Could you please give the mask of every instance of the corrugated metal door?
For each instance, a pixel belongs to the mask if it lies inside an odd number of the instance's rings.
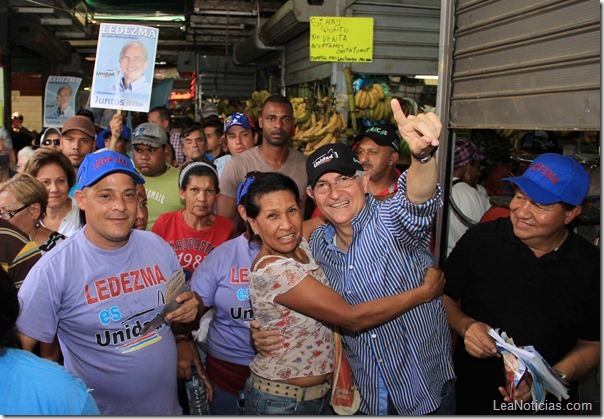
[[[600,3],[595,0],[458,0],[455,7],[455,22],[453,36],[451,91],[449,119],[451,128],[504,128],[558,130],[599,130],[601,114],[600,105]]]

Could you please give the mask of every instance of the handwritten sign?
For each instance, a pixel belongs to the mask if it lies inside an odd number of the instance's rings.
[[[349,17],[317,17],[310,17],[310,61],[333,62],[373,62],[373,18]]]

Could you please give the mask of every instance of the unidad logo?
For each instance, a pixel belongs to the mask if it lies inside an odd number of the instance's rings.
[[[338,159],[338,153],[332,149],[330,149],[330,150],[313,161],[313,168],[316,168],[321,165],[330,162],[334,159]]]

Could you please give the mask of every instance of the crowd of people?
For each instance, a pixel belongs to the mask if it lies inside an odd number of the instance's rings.
[[[508,216],[480,223],[490,204],[485,190],[478,182],[479,167],[486,157],[472,141],[459,138],[455,145],[447,257],[439,270],[431,249],[435,216],[444,204],[435,153],[441,141],[442,124],[434,112],[406,116],[397,100],[391,101],[396,125],[378,124],[359,133],[349,146],[341,142],[320,147],[307,157],[289,146],[296,125],[291,102],[282,95],[268,96],[256,121],[244,113],[221,115],[207,107],[201,120],[177,128],[167,108],[155,108],[131,131],[117,112],[102,131],[85,111],[68,118],[61,129],[49,128],[36,137],[27,135],[22,116],[15,113],[12,134],[0,129],[0,235],[2,239],[0,283],[0,373],[16,385],[0,384],[0,414],[180,415],[189,413],[183,384],[197,371],[205,386],[210,412],[215,415],[256,414],[332,414],[340,363],[334,362],[340,339],[360,400],[353,410],[365,415],[496,414],[527,403],[536,411],[557,403],[550,395],[542,407],[533,407],[532,377],[526,372],[511,393],[504,376],[504,362],[488,330],[503,330],[519,345],[533,345],[562,378],[570,383],[571,401],[577,401],[577,381],[600,364],[600,261],[598,249],[572,230],[589,186],[589,176],[574,158],[552,153],[540,154],[522,175],[503,179],[513,192]],[[405,169],[398,165],[402,141],[409,147],[410,163]],[[30,380],[39,381],[23,402],[15,393]]]

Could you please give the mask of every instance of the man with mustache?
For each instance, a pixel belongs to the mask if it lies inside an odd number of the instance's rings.
[[[353,149],[365,172],[369,177],[368,188],[370,193],[379,201],[392,197],[397,190],[397,181],[401,173],[396,167],[396,163],[399,157],[399,149],[400,139],[396,132],[396,128],[390,124],[380,124],[369,128],[355,138]]]
[[[230,159],[227,163],[221,175],[220,182],[220,194],[217,199],[217,214],[233,219],[237,216],[236,205],[237,187],[249,172],[255,171],[266,172],[277,172],[287,175],[294,180],[301,191],[306,190],[307,182],[305,164],[306,158],[302,153],[290,147],[290,139],[294,130],[295,120],[291,103],[286,97],[279,95],[272,95],[264,101],[258,121],[262,134],[262,140],[260,144]],[[302,207],[304,207],[305,198],[303,198]]]

